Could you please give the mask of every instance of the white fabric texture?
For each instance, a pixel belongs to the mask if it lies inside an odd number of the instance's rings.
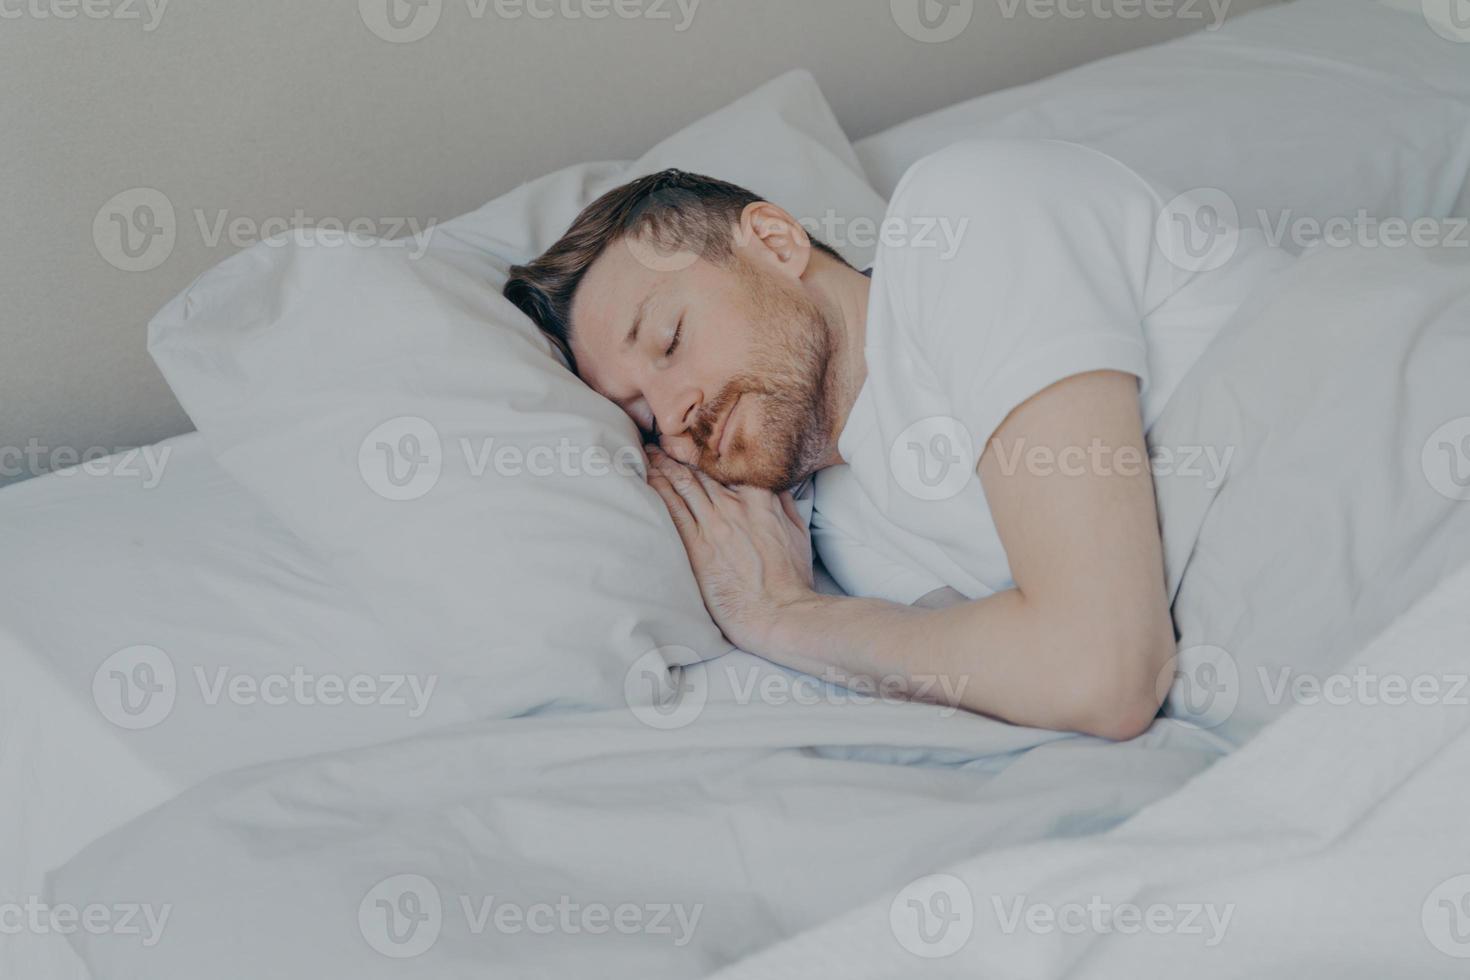
[[[427,673],[387,640],[366,606],[335,582],[320,560],[216,464],[196,433],[19,484],[0,494],[0,534],[7,559],[0,574],[0,789],[0,889],[8,900],[43,894],[44,875],[96,838],[212,775],[261,762],[369,744],[468,719],[467,709],[450,691],[435,688],[417,713],[406,688],[390,698],[388,687],[405,675]],[[0,932],[0,975],[60,980],[81,967],[62,934]],[[329,703],[275,698],[257,690],[233,697],[218,685],[244,678],[266,683],[298,673],[315,682],[360,678],[375,685],[375,699]],[[155,650],[157,698],[120,685],[143,660],[127,651]],[[123,709],[124,697],[139,713],[130,718]]]
[[[714,657],[730,649],[706,613],[680,542],[659,499],[643,482],[644,462],[633,423],[567,372],[531,321],[498,295],[509,264],[529,259],[564,230],[601,183],[610,186],[647,170],[721,163],[727,175],[760,183],[799,215],[870,213],[878,203],[810,75],[793,72],[695,125],[630,166],[577,168],[522,189],[420,240],[389,243],[303,233],[257,245],[205,275],[161,312],[150,327],[150,351],[221,464],[317,553],[392,632],[413,663],[424,664],[480,717],[623,702],[625,674],[645,654],[676,665]]]
[[[1223,744],[1268,722],[1242,691],[1291,642],[1292,665],[1323,677],[1346,669],[1396,619],[1464,567],[1470,548],[1470,508],[1439,490],[1419,451],[1446,418],[1470,418],[1461,371],[1470,287],[1463,253],[1363,251],[1307,255],[1222,333],[1155,428],[1206,441],[1240,438],[1240,454],[1222,487],[1161,480],[1161,513],[1186,650],[1165,717],[1142,739],[1121,746],[1021,729],[916,704],[865,703],[828,688],[793,699],[792,677],[739,652],[681,672],[676,695],[658,708],[482,722],[373,747],[225,774],[97,843],[54,876],[55,899],[174,903],[167,936],[151,948],[126,935],[72,937],[96,975],[119,978],[398,976],[404,967],[438,977],[573,975],[593,964],[607,977],[702,977],[751,956],[745,976],[1154,976],[1185,972],[1129,968],[1198,958],[1198,935],[1180,934],[1151,945],[1132,935],[1002,933],[990,899],[1054,906],[1064,902],[1203,902],[1249,889],[1202,975],[1294,978],[1322,955],[1345,976],[1380,977],[1414,939],[1425,899],[1458,870],[1446,857],[1463,837],[1463,757],[1434,754],[1466,722],[1462,705],[1385,702],[1276,708],[1284,722],[1188,787]],[[1379,676],[1451,680],[1466,673],[1463,576],[1425,604],[1360,660]],[[670,931],[601,936],[579,926],[512,933],[476,917],[490,895],[504,907],[676,904],[702,915],[681,946]],[[977,932],[947,960],[903,921],[914,880],[948,868],[974,898]],[[1408,948],[1413,976],[1454,976],[1461,963],[1429,945]],[[421,939],[383,910],[423,909],[433,893],[441,911]],[[1182,786],[1130,832],[1098,834]],[[1332,361],[1300,356],[1335,335],[1350,338]],[[1389,814],[1393,818],[1359,850],[1353,838]],[[1215,643],[1230,659],[1202,659],[1192,651]],[[1308,876],[1304,902],[1293,901],[1293,873]],[[861,905],[864,911],[825,930],[821,922]],[[1233,429],[1243,418],[1280,438]],[[789,947],[762,948],[814,928]],[[1219,710],[1195,699],[1206,686]],[[1303,390],[1321,403],[1303,412]],[[1415,793],[1393,795],[1412,776]]]
[[[1470,856],[1464,829],[1464,788],[1470,777],[1470,717],[1463,704],[1447,702],[1412,706],[1359,703],[1301,707],[1185,788],[1106,835],[997,851],[947,869],[931,888],[885,894],[851,915],[717,975],[723,980],[780,980],[818,976],[881,980],[898,976],[942,980],[991,976],[1030,980],[1115,980],[1150,977],[1375,980],[1388,976],[1451,980],[1463,977],[1470,948],[1465,897],[1470,891]],[[1353,669],[1377,675],[1453,679],[1470,671],[1470,573],[1462,571],[1433,591],[1353,660]],[[909,928],[910,898],[924,908],[949,912],[948,928],[931,918],[927,935],[947,944],[926,944]]]
[[[1239,445],[1240,457],[1217,489],[1179,475],[1159,482],[1159,495],[1182,650],[1168,711],[1243,746],[1208,773],[1106,836],[995,852],[945,870],[946,878],[881,896],[851,916],[741,965],[728,977],[1003,977],[1096,980],[1129,977],[1462,977],[1470,946],[1467,918],[1470,872],[1463,804],[1470,760],[1466,705],[1470,676],[1470,395],[1462,381],[1470,333],[1470,256],[1462,249],[1314,249],[1239,315],[1200,364],[1157,428],[1213,446]],[[920,940],[912,901],[961,927],[946,931],[932,915],[924,927],[945,946]],[[1153,908],[1175,927],[1124,926],[1110,914],[1126,905],[1137,924]],[[970,897],[973,919],[952,917]],[[1018,905],[1043,919],[1012,919]],[[1224,928],[1211,930],[1207,908]]]
[[[1098,148],[1160,184],[1180,192],[1209,187],[1224,192],[1236,207],[1241,227],[1277,227],[1300,220],[1356,215],[1362,209],[1375,218],[1470,215],[1470,73],[1465,70],[1465,43],[1456,44],[1432,31],[1422,10],[1448,11],[1449,0],[1412,0],[1396,11],[1374,0],[1295,0],[1230,19],[1217,30],[1201,31],[1164,44],[1111,57],[1037,82],[982,96],[906,122],[857,142],[856,150],[876,189],[889,195],[912,163],[956,141],[974,138],[1062,139]],[[1311,244],[1311,237],[1285,233],[1280,244],[1297,251]]]
[[[471,213],[441,225],[427,236],[431,248],[468,251],[477,258],[491,258],[501,267],[533,258],[555,242],[584,207],[603,193],[640,176],[672,167],[737,183],[783,207],[819,235],[825,227],[849,228],[858,220],[874,225],[884,212],[884,199],[874,191],[851,145],[811,73],[792,70],[728,106],[700,120],[649,150],[638,161],[597,163],[574,166],[529,183]],[[833,236],[833,245],[856,267],[870,266],[875,245],[863,236]]]
[[[655,651],[671,664],[709,659],[730,649],[706,613],[680,543],[658,498],[646,487],[637,433],[628,418],[567,373],[540,332],[501,295],[493,282],[401,243],[357,244],[297,237],[293,242],[260,245],[227,261],[159,314],[150,327],[150,349],[220,464],[327,561],[333,574],[369,606],[412,662],[484,717],[623,702],[623,678],[636,660]]]
[[[526,666],[472,655],[460,660],[458,679],[443,674],[445,647],[432,647],[427,633],[399,643],[381,629],[380,617],[412,631],[393,582],[373,573],[408,573],[414,554],[425,560],[405,589],[454,581],[417,545],[373,551],[382,561],[372,569],[332,542],[296,536],[249,485],[270,482],[303,506],[295,518],[327,533],[345,526],[307,514],[303,491],[332,518],[351,519],[327,497],[317,467],[336,467],[352,501],[364,490],[356,445],[330,445],[296,459],[256,443],[246,454],[261,465],[243,485],[215,462],[198,434],[6,489],[0,508],[7,560],[0,574],[0,621],[8,634],[0,645],[5,705],[0,795],[13,802],[0,864],[6,895],[40,894],[42,875],[98,836],[206,777],[251,764],[384,741],[468,720],[490,710],[513,711],[572,690],[541,667],[542,689],[520,697],[499,688],[492,673]],[[793,71],[658,145],[642,161],[584,165],[549,176],[401,247],[489,284],[465,286],[474,296],[504,281],[506,269],[548,246],[592,197],[642,172],[673,166],[717,172],[749,183],[803,216],[879,216],[883,208],[810,74]],[[701,643],[723,649],[689,580],[680,576],[686,562],[656,506],[623,489],[597,509],[595,477],[582,477],[583,493],[546,524],[557,532],[530,541],[530,557],[555,555],[554,546],[581,553],[579,565],[542,577],[543,603],[574,588],[610,596],[602,582],[621,583],[657,621],[689,624]],[[310,300],[341,313],[328,284],[364,274],[374,260],[412,278],[393,258],[313,237],[311,256],[298,245],[262,246],[200,279],[165,315],[221,327],[230,316],[291,319]],[[461,580],[460,629],[470,604],[495,618],[489,638],[518,615],[532,634],[555,630],[605,680],[596,697],[624,699],[623,679],[597,640],[575,633],[576,616],[478,592]],[[59,977],[81,968],[62,936],[0,935],[0,975]],[[298,675],[322,683],[374,681],[381,703],[308,704],[258,691],[236,698],[216,687],[220,681],[269,684]],[[118,686],[141,657],[166,666],[164,709],[125,729],[108,718],[109,698],[141,695]],[[319,397],[320,377],[259,399],[213,350],[181,370],[220,371],[240,386],[234,409],[288,412],[292,396]],[[565,384],[539,340],[514,327],[508,333],[553,390]],[[312,350],[290,369],[256,366],[270,385],[330,359],[320,332],[296,338]],[[532,562],[493,547],[484,560],[527,588]],[[346,585],[327,556],[395,594],[379,603]],[[437,321],[417,310],[399,320],[429,355]],[[360,366],[372,357],[365,328],[340,339]],[[593,416],[627,442],[622,419],[591,406]],[[638,617],[626,604],[615,610],[634,644]],[[470,381],[480,404],[496,378],[492,370]],[[581,519],[610,523],[568,545]],[[365,307],[380,281],[346,299]],[[546,431],[561,435],[560,420],[542,415]],[[306,269],[331,269],[331,276],[298,278]],[[362,322],[384,323],[379,305]],[[520,505],[501,498],[502,515]],[[501,443],[515,434],[497,425]],[[104,677],[100,703],[92,683]]]
[[[684,701],[664,716],[601,711],[477,723],[377,747],[239,771],[195,788],[90,848],[52,879],[53,900],[130,901],[174,909],[160,941],[147,947],[134,935],[74,936],[73,941],[95,975],[117,980],[183,980],[187,977],[374,980],[412,975],[454,980],[494,976],[561,978],[588,974],[644,980],[703,976],[907,880],[920,868],[942,866],[976,850],[1051,836],[1100,832],[1180,785],[1218,759],[1218,740],[1174,721],[1125,746],[1019,728],[930,706],[798,693],[756,659],[737,653],[686,672]],[[626,931],[583,915],[628,906],[640,921]],[[396,910],[434,911],[416,927]]]
[[[959,763],[967,751],[987,773],[1008,763],[1034,733],[994,741],[990,733],[947,755],[933,746],[971,738],[951,718],[900,735],[899,726],[878,731],[863,719],[761,732],[763,720],[734,712],[720,734],[665,753],[669,742],[630,726],[607,745],[634,749],[599,785],[607,727],[572,716],[487,724],[484,737],[449,765],[440,747],[411,726],[394,727],[395,712],[203,706],[194,667],[250,674],[297,668],[349,674],[427,670],[416,645],[391,643],[369,616],[366,600],[344,588],[312,549],[206,456],[195,436],[174,443],[176,456],[159,488],[144,490],[136,480],[52,475],[0,493],[0,537],[6,542],[0,621],[0,687],[5,693],[2,795],[7,815],[3,889],[13,897],[41,892],[40,873],[104,831],[208,775],[269,760],[328,751],[319,767],[303,770],[300,795],[332,785],[337,763],[350,756],[348,785],[324,801],[333,806],[360,807],[386,779],[451,774],[425,798],[448,812],[456,787],[485,792],[480,804],[513,838],[511,868],[542,867],[541,823],[560,813],[562,840],[585,845],[567,852],[566,875],[579,874],[604,853],[599,816],[616,804],[632,836],[670,815],[663,794],[680,791],[709,797],[675,837],[643,843],[646,868],[668,859],[671,852],[702,857],[711,826],[741,840],[743,813],[730,794],[749,799],[761,779],[769,824],[789,833],[794,806],[809,806],[814,828],[847,827],[863,803],[880,815],[839,840],[832,860],[834,896],[821,892],[821,875],[778,875],[779,867],[811,868],[813,854],[800,843],[824,839],[813,830],[785,850],[764,851],[771,896],[814,882],[798,899],[805,911],[784,921],[758,901],[749,919],[761,925],[760,938],[788,934],[863,898],[873,879],[849,878],[877,840],[910,840],[912,825],[898,820],[886,831],[880,816],[921,784],[934,796],[914,796],[918,822],[931,819],[934,797],[953,803],[945,818],[924,824],[955,843],[939,860],[958,859],[967,846],[1003,846],[1013,834],[1099,830],[1150,796],[1168,792],[1202,764],[1183,746],[1172,763],[1152,769],[1108,748],[1064,739],[1055,752],[1042,747],[995,789],[1005,801],[990,820],[974,821],[974,795],[980,781],[952,784],[956,770],[914,771],[898,763]],[[1131,55],[954,109],[863,143],[862,160],[885,191],[916,159],[958,139],[988,134],[968,113],[1003,120],[997,136],[1063,138],[1095,146],[1178,187],[1228,187],[1247,218],[1256,207],[1347,214],[1361,205],[1380,213],[1413,215],[1454,210],[1456,189],[1464,182],[1464,50],[1428,33],[1421,18],[1336,0],[1300,0],[1230,22],[1222,31]],[[1315,556],[1327,527],[1363,527],[1347,498],[1317,492],[1303,482],[1292,516],[1317,514],[1310,531],[1281,535],[1281,546],[1252,574],[1280,565],[1268,585],[1221,599],[1217,614],[1193,604],[1191,643],[1207,643],[1231,627],[1276,646],[1243,660],[1242,646],[1227,637],[1244,676],[1304,656],[1316,671],[1333,669],[1395,610],[1405,609],[1464,558],[1443,517],[1467,505],[1440,499],[1441,513],[1418,518],[1425,500],[1411,494],[1389,499],[1402,519],[1373,534],[1374,561],[1364,566],[1355,550],[1361,535],[1338,539],[1341,546],[1323,564],[1353,572],[1324,578],[1305,577],[1286,558]],[[673,165],[737,178],[801,214],[821,217],[828,205],[798,200],[797,190],[837,191],[881,215],[828,111],[809,95],[782,102],[781,136],[734,149],[707,130],[648,167]],[[630,163],[588,164],[542,179],[451,225],[440,226],[426,244],[473,275],[497,276],[551,241],[586,201],[631,174]],[[155,644],[169,653],[186,683],[172,712],[159,726],[128,732],[100,720],[91,681],[109,655],[135,644]],[[1303,747],[1320,747],[1290,777],[1355,770],[1359,747],[1382,749],[1374,779],[1405,769],[1394,731],[1364,730],[1361,743],[1296,728],[1273,743],[1273,754],[1288,760]],[[1173,584],[1191,567],[1200,591],[1243,559],[1238,553],[1217,564],[1193,550],[1195,530],[1209,522],[1215,495],[1178,486],[1162,492],[1167,522],[1191,530],[1166,535]],[[1315,459],[1313,432],[1339,432],[1333,453],[1343,458],[1344,417],[1373,427],[1378,456],[1364,456],[1354,478],[1379,479],[1379,492],[1423,492],[1387,468],[1375,477],[1372,462],[1392,445],[1417,456],[1421,434],[1366,410],[1338,417],[1335,431],[1324,414],[1302,428],[1294,458]],[[80,977],[36,945],[61,946],[60,937],[0,937],[0,976]],[[224,919],[242,945],[199,949],[201,966],[188,976],[220,975],[221,964],[245,971],[270,944],[263,933]],[[1249,514],[1249,505],[1277,499],[1298,476],[1243,482],[1213,540],[1220,542]],[[89,870],[125,856],[104,843],[60,880],[83,903],[106,897]],[[1444,796],[1404,795],[1427,818],[1459,815],[1464,773],[1440,768]],[[799,160],[763,166],[792,136],[816,126],[822,133],[798,144],[824,171],[791,189],[779,181],[799,169]],[[1273,807],[1282,798],[1244,779],[1213,814],[1229,834],[1242,799]],[[853,781],[843,752],[891,740],[887,763]],[[1405,400],[1447,420],[1470,410],[1449,409],[1421,371]],[[1272,603],[1287,587],[1314,586],[1312,607],[1329,597],[1330,612],[1315,617]],[[1393,872],[1402,855],[1375,839],[1386,865],[1343,862],[1344,875],[1374,882]],[[909,875],[939,868],[918,844],[886,863],[882,875]],[[1240,740],[1284,707],[1237,707]],[[380,760],[338,751],[386,738],[412,737]],[[1349,920],[1341,949],[1382,927],[1384,914]],[[190,858],[182,837],[150,837],[157,854],[182,863]],[[702,748],[743,744],[738,771],[700,755]],[[498,954],[483,937],[466,960],[482,975]],[[134,873],[118,874],[116,897],[146,901]],[[750,889],[735,865],[742,851],[719,850],[733,889]],[[1389,281],[1377,316],[1388,324],[1403,316]],[[842,808],[818,805],[822,789],[850,789]],[[735,955],[729,947],[715,948],[682,976]],[[584,760],[563,782],[548,786],[550,768]],[[518,802],[498,805],[496,773],[515,771],[504,792]],[[1287,929],[1300,927],[1300,908],[1272,912]],[[559,810],[585,776],[585,806]],[[266,901],[297,880],[288,873],[263,890]],[[1292,799],[1317,783],[1280,779]],[[1165,844],[1148,859],[1166,864],[1182,853]],[[308,821],[301,840],[318,845],[322,826]],[[430,712],[470,707],[438,695]],[[1290,899],[1290,878],[1260,880]],[[1314,946],[1314,940],[1277,934],[1277,945]],[[1426,856],[1440,864],[1458,836]],[[886,922],[864,924],[880,941],[889,934]],[[916,973],[915,959],[905,957],[897,976]],[[254,813],[267,823],[272,816],[268,800]],[[149,975],[101,968],[97,976]],[[547,725],[562,735],[540,746]],[[774,766],[769,746],[787,745]],[[1304,801],[1325,813],[1327,797]],[[1279,525],[1254,528],[1256,542]],[[266,468],[285,469],[287,461],[272,457]],[[1385,364],[1403,353],[1379,349]]]
[[[847,465],[821,472],[815,483],[814,539],[827,568],[846,592],[908,604],[942,586],[975,599],[1013,587],[1009,564],[975,468],[1000,423],[1019,405],[1056,382],[1084,372],[1111,370],[1138,377],[1146,429],[1157,418],[1179,382],[1242,302],[1292,260],[1288,253],[1266,248],[1255,234],[1198,263],[1172,253],[1167,198],[1125,166],[1090,148],[1056,141],[975,140],[958,143],[916,164],[896,190],[884,223],[913,231],[881,246],[873,275],[865,347],[868,376],[838,444]],[[918,231],[937,220],[953,244],[946,252]],[[1024,447],[1012,447],[1011,465],[1030,465]]]

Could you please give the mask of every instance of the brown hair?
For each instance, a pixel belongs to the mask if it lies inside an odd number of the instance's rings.
[[[575,294],[588,270],[611,244],[626,237],[648,236],[659,250],[690,252],[714,263],[727,264],[734,254],[732,229],[739,224],[745,208],[764,199],[745,188],[724,181],[672,169],[636,179],[603,195],[586,208],[558,242],[530,263],[513,267],[503,293],[550,337],[575,372],[577,366],[571,351],[571,310]],[[832,248],[813,238],[813,246],[839,261],[844,261]]]

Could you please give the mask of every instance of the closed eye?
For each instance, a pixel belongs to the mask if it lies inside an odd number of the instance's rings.
[[[670,343],[664,354],[665,359],[671,358],[681,344],[684,324],[682,318],[676,328]]]

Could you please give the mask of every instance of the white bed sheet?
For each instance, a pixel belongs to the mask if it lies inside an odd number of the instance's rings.
[[[945,869],[932,894],[957,910],[968,897],[974,905],[941,936],[953,949],[948,957],[918,960],[891,931],[905,896],[889,893],[847,916],[719,974],[720,980],[781,980],[816,977],[880,980],[900,976],[942,980],[1001,977],[1023,980],[1109,980],[1187,977],[1193,980],[1301,978],[1463,980],[1470,951],[1470,854],[1464,818],[1466,780],[1470,778],[1470,718],[1461,702],[1416,706],[1321,703],[1297,709],[1248,745],[1175,794],[1107,834],[995,851]],[[1470,664],[1470,571],[1461,571],[1420,602],[1354,659],[1354,669],[1381,676],[1463,677]],[[1017,906],[1051,911],[1069,926],[1016,927],[1009,917]],[[1121,917],[1129,907],[1160,917],[1131,927]]]
[[[451,697],[433,696],[425,713],[409,718],[407,704],[273,704],[216,691],[219,680],[412,674],[413,654],[385,644],[367,609],[319,573],[319,563],[215,464],[197,435],[187,435],[134,454],[15,485],[0,493],[0,535],[7,559],[0,569],[0,801],[0,895],[22,900],[42,893],[44,875],[94,839],[209,776],[256,763],[367,744],[463,720],[467,716]],[[139,646],[162,650],[174,669],[172,708],[163,713],[166,694],[133,722],[120,713],[114,668],[127,673],[138,662],[118,653]],[[59,937],[0,931],[0,977],[69,977],[75,959]],[[135,730],[117,724],[152,722]]]
[[[95,477],[79,470],[15,485],[0,495],[0,532],[9,559],[0,571],[0,623],[8,700],[42,715],[82,712],[87,723],[34,733],[81,758],[134,760],[138,784],[177,788],[240,765],[363,744],[395,731],[407,733],[465,717],[453,704],[438,700],[423,725],[391,710],[309,711],[203,704],[192,669],[270,674],[301,668],[319,674],[412,670],[411,657],[387,647],[358,602],[320,575],[312,555],[211,461],[198,436],[188,435],[152,448],[153,459],[116,460]],[[1290,199],[1295,181],[1320,184],[1322,171],[1265,151],[1311,151],[1323,160],[1351,158],[1354,147],[1392,147],[1395,131],[1437,180],[1367,171],[1340,195],[1384,198],[1428,212],[1449,210],[1445,190],[1470,164],[1470,125],[1441,127],[1439,146],[1418,139],[1423,122],[1470,120],[1466,47],[1441,40],[1420,17],[1368,0],[1298,0],[1230,21],[1221,31],[1119,56],[1036,84],[982,97],[918,119],[858,143],[858,153],[876,186],[885,193],[913,160],[956,138],[987,132],[1080,139],[1123,157],[1141,157],[1187,184],[1240,174],[1261,185],[1260,199]],[[150,729],[129,732],[101,720],[90,689],[97,669],[113,652],[142,644],[166,650],[187,682],[168,720]],[[26,818],[58,841],[32,850],[53,857],[85,843],[39,813]],[[1414,102],[1421,105],[1408,130],[1383,131],[1379,112]],[[1349,143],[1286,138],[1303,126],[1325,127]],[[1228,120],[1256,114],[1248,134],[1229,132]],[[27,796],[30,806],[43,806],[39,782]],[[24,711],[8,722],[14,740]],[[163,457],[163,478],[153,485],[158,457]],[[89,817],[105,822],[103,801]],[[1268,80],[1246,85],[1253,69]],[[1188,122],[1218,118],[1199,130]]]
[[[441,698],[419,719],[394,706],[330,708],[206,703],[193,670],[265,677],[301,669],[315,676],[412,672],[411,654],[386,646],[366,609],[317,573],[314,558],[214,464],[195,435],[156,446],[154,461],[168,451],[162,481],[136,456],[127,472],[54,474],[0,492],[0,534],[8,558],[0,572],[0,795],[8,801],[0,826],[0,894],[39,895],[42,875],[103,833],[209,776],[251,764],[356,747],[464,720],[463,710]],[[880,191],[887,192],[913,160],[962,135],[1056,136],[1094,144],[1178,186],[1226,186],[1246,205],[1335,213],[1367,206],[1383,214],[1470,213],[1462,187],[1470,159],[1468,47],[1442,41],[1414,16],[1366,1],[1299,0],[1234,21],[1214,36],[1133,53],[1048,81],[982,98],[895,128],[858,144],[859,155]],[[154,727],[129,731],[109,721],[92,690],[98,668],[115,652],[140,645],[166,650],[181,680],[174,709]],[[81,976],[66,944],[0,935],[0,976]],[[1248,142],[1207,123],[1223,98],[1236,121],[1272,138]],[[1387,146],[1400,157],[1392,168],[1346,165],[1350,181],[1332,178],[1362,149]],[[1242,71],[1300,80],[1302,96],[1281,101],[1284,88],[1244,85]]]

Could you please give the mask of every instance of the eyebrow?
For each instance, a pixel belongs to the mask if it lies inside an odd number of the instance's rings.
[[[624,349],[633,347],[636,343],[644,320],[654,296],[650,293],[642,302],[635,314],[631,328],[625,338],[623,344]]]

